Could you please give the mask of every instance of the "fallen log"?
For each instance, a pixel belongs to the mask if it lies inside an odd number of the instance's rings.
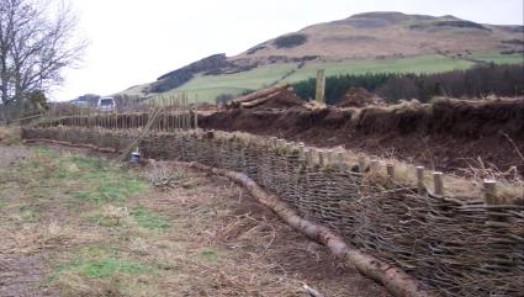
[[[279,92],[288,88],[289,86],[288,84],[284,84],[286,85],[277,86],[260,90],[252,93],[245,96],[240,97],[231,101],[226,105],[228,109],[238,107],[243,103],[247,102],[271,95],[271,94]]]
[[[435,297],[436,295],[424,290],[422,284],[401,270],[370,255],[365,254],[353,248],[348,246],[340,236],[335,234],[329,229],[323,226],[317,225],[301,218],[287,204],[283,202],[276,196],[266,192],[251,179],[244,174],[232,171],[220,169],[193,162],[192,163],[178,162],[176,164],[226,177],[241,185],[248,190],[251,195],[260,203],[271,209],[275,213],[284,221],[289,225],[312,239],[324,245],[330,249],[333,254],[343,259],[355,267],[364,275],[380,283],[393,295],[397,297]]]
[[[281,92],[279,89],[279,91],[271,94],[267,96],[260,98],[259,98],[245,102],[240,103],[240,107],[248,109],[251,108],[253,108],[260,105],[277,96],[282,93]]]

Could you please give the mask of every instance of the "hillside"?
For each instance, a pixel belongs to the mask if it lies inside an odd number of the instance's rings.
[[[282,82],[296,82],[314,76],[317,69],[322,68],[326,69],[327,75],[368,73],[369,72],[399,72],[430,73],[469,68],[476,64],[495,63],[524,63],[524,26],[500,26],[474,23],[451,16],[436,17],[419,15],[408,15],[396,12],[376,12],[355,15],[346,19],[309,26],[297,32],[286,34],[259,44],[236,56],[228,57],[224,54],[214,55],[160,76],[156,82],[130,88],[120,94],[147,95],[184,92],[189,95],[190,100],[203,101],[213,101],[218,95],[225,94],[237,95],[245,91],[257,89]]]
[[[273,56],[292,57],[316,56],[322,59],[356,59],[396,57],[427,55],[441,53],[449,55],[464,54],[471,52],[485,52],[522,49],[522,27],[485,25],[458,19],[452,16],[436,17],[388,12],[358,14],[343,20],[310,26],[297,32],[281,36],[263,43],[232,59],[237,60],[247,58],[251,60],[256,59],[267,61]]]

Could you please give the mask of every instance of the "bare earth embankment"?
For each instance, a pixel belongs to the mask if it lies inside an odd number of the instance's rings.
[[[423,104],[412,102],[391,106],[370,106],[362,108],[337,108],[333,107],[309,109],[299,104],[281,106],[277,109],[268,102],[253,108],[235,108],[201,117],[199,121],[202,128],[230,131],[242,131],[262,135],[271,135],[320,147],[330,147],[339,146],[383,157],[393,157],[423,165],[429,168],[467,175],[472,167],[497,171],[508,171],[508,176],[517,172],[524,173],[524,99],[519,98],[508,100],[478,101],[439,100],[432,104]],[[276,102],[280,98],[274,97],[270,102]]]

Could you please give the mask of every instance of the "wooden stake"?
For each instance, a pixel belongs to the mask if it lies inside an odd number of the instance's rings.
[[[485,179],[483,182],[484,197],[486,206],[493,206],[499,204],[498,198],[496,194],[496,180]],[[502,212],[488,208],[487,212],[488,220],[491,224],[489,225],[494,225],[493,222],[500,222],[504,223],[508,219],[504,216],[501,216]]]
[[[324,167],[326,162],[325,157],[325,152],[322,150],[318,150],[317,153],[318,153],[319,165],[320,167]]]
[[[441,172],[435,172],[433,173],[434,185],[435,195],[442,196],[444,195],[443,175],[443,173]]]
[[[194,115],[194,128],[197,129],[198,129],[198,113],[196,109],[195,108]]]
[[[305,153],[306,159],[306,166],[311,166],[313,163],[313,154],[312,149],[307,149]]]
[[[347,167],[344,158],[343,152],[338,152],[337,155],[337,160],[338,168],[340,172],[340,173],[344,173],[347,169]]]
[[[395,178],[395,168],[393,164],[388,164],[386,165],[387,173],[388,178],[393,179]]]
[[[484,195],[485,201],[487,205],[494,205],[498,204],[496,193],[496,180],[484,179],[483,181]]]
[[[276,148],[277,144],[277,138],[273,136],[268,140],[270,140],[269,143],[271,149],[272,149]]]
[[[364,173],[365,172],[366,162],[366,157],[362,154],[360,155],[359,156],[358,161],[359,171],[360,173]]]
[[[370,166],[370,172],[373,173],[377,173],[379,170],[380,166],[380,162],[378,160],[374,159],[372,161],[371,159]]]
[[[330,166],[334,163],[333,156],[333,150],[329,149],[326,153],[327,158],[327,162],[326,166]]]
[[[424,177],[424,169],[426,169],[422,166],[417,166],[416,169],[417,184],[418,192],[419,194],[423,194],[425,192]]]
[[[305,158],[305,144],[302,142],[301,141],[298,145],[299,157],[300,160],[304,160]]]

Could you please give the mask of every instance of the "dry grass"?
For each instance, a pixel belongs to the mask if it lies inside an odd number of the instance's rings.
[[[323,247],[310,242],[276,219],[273,214],[259,205],[241,189],[226,180],[214,179],[164,163],[158,163],[142,171],[108,168],[109,162],[99,162],[95,158],[40,149],[25,151],[25,159],[7,152],[10,148],[0,147],[0,156],[12,156],[1,163],[11,164],[10,170],[0,167],[0,178],[9,182],[0,186],[0,235],[3,239],[0,243],[0,277],[7,277],[11,285],[3,290],[0,285],[0,296],[24,295],[51,296],[307,296],[302,287],[305,283],[328,296],[388,296],[382,288],[361,276],[351,268],[340,266]],[[123,181],[137,175],[166,177],[174,182],[160,190],[153,187],[138,187],[134,194],[112,195],[131,185]],[[5,261],[19,269],[7,276],[2,269]],[[104,199],[96,198],[105,193],[109,196]],[[142,182],[133,178],[134,183]]]
[[[8,145],[17,144],[21,143],[22,140],[21,135],[21,131],[20,127],[16,126],[4,127],[6,126],[0,126],[0,143]]]

